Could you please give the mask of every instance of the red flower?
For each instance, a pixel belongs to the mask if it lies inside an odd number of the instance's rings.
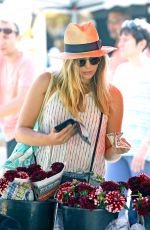
[[[141,182],[141,188],[140,186],[139,191],[144,197],[149,195],[150,197],[150,180],[148,181],[149,180]]]
[[[69,197],[68,201],[65,203],[64,201],[64,205],[71,207],[79,207],[79,197],[76,197],[73,196]]]
[[[0,194],[1,196],[3,192],[4,192],[8,185],[9,181],[5,178],[0,178]]]
[[[144,173],[141,173],[140,175],[132,177],[128,180],[128,184],[130,189],[131,189],[133,195],[139,194],[137,193],[139,192],[144,196],[150,195],[150,177]]]
[[[149,182],[150,178],[150,177],[144,173],[141,173],[139,176],[140,180],[141,178],[141,183],[143,181],[147,181],[148,180]]]
[[[18,171],[16,178],[27,179],[29,178],[29,176],[26,172],[20,171],[19,173]]]
[[[19,172],[27,172],[27,168],[25,167],[18,167],[15,169]]]
[[[47,178],[51,177],[57,174],[55,173],[57,172],[52,171],[48,171],[47,174]]]
[[[104,181],[101,185],[101,186],[104,192],[105,190],[106,194],[107,192],[112,191],[119,191],[120,189],[120,185],[117,183],[113,181]]]
[[[34,182],[40,181],[46,178],[47,177],[47,173],[41,169],[42,170],[37,170],[34,172],[32,174],[30,178],[31,181]]]
[[[56,162],[52,164],[51,167],[52,171],[55,172],[56,175],[58,173],[61,172],[64,167],[64,164],[61,162]]]
[[[75,183],[71,182],[66,182],[64,183],[59,186],[59,190],[63,189],[61,188],[66,188],[70,187]]]
[[[132,192],[132,194],[137,194],[140,188],[141,178],[138,176],[133,176],[135,177],[131,177],[128,181],[128,185]]]
[[[133,200],[133,207],[138,213],[140,215],[144,216],[148,214],[149,212],[150,214],[150,198],[146,197],[141,197],[143,198],[137,198]]]
[[[104,203],[106,204],[106,210],[110,211],[108,212],[114,212],[112,213],[119,212],[120,212],[123,207],[125,206],[126,202],[126,198],[124,196],[120,195],[120,193],[116,191],[110,191],[112,192],[108,192],[106,195]]]
[[[94,187],[91,185],[85,182],[79,182],[76,186],[75,191],[79,193],[84,193],[84,192],[88,194],[94,190]]]
[[[63,188],[59,189],[57,195],[57,199],[62,202],[66,202],[64,203],[68,202],[69,198],[74,196],[74,192],[72,188],[68,187]]]
[[[32,164],[27,168],[27,172],[30,177],[35,171],[37,171],[41,170],[41,166],[37,164]]]
[[[90,198],[86,196],[82,196],[80,197],[79,198],[79,203],[81,208],[84,208],[92,210],[96,208],[96,206],[94,204],[94,200],[88,199]]]
[[[4,177],[7,181],[11,182],[15,179],[14,178],[18,177],[18,171],[16,170],[9,170],[4,173]]]

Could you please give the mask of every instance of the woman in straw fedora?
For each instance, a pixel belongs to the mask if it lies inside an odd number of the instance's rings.
[[[105,160],[116,161],[120,158],[122,153],[128,152],[128,148],[117,148],[112,146],[106,136],[107,133],[121,132],[121,127],[123,112],[123,103],[122,96],[118,89],[108,83],[106,78],[107,60],[106,54],[114,50],[113,47],[102,46],[96,29],[92,22],[88,22],[81,25],[72,23],[67,26],[64,36],[64,52],[56,55],[63,60],[63,66],[59,72],[49,73],[45,73],[37,78],[27,96],[20,115],[16,130],[16,141],[33,146],[40,146],[35,153],[38,165],[39,163],[44,170],[48,170],[50,166],[53,162],[65,162],[65,178],[71,178],[75,177],[84,179],[89,171],[92,170],[95,176],[97,175],[104,176],[105,170]],[[81,137],[85,136],[78,133],[77,124],[70,124],[57,133],[55,126],[61,123],[70,118],[71,118],[83,124],[88,136],[88,141]],[[44,105],[44,109],[42,109],[42,118],[39,122],[39,131],[35,132],[33,128],[42,107],[45,96],[49,98]],[[95,154],[91,169],[91,163],[100,121],[102,117],[101,127],[99,132]],[[61,230],[61,227],[56,228]],[[122,140],[126,143],[125,139]]]

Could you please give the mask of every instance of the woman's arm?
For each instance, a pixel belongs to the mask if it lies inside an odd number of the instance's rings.
[[[36,80],[29,91],[26,98],[19,117],[16,128],[15,133],[15,137],[17,141],[25,144],[33,146],[52,145],[62,144],[68,141],[69,139],[73,134],[73,126],[69,125],[61,131],[62,132],[57,133],[54,128],[49,132],[51,133],[46,134],[34,131],[33,128],[38,117],[44,98],[46,92],[49,84],[50,78],[51,77],[49,73],[44,73],[38,78]]]
[[[46,141],[46,137],[45,133],[44,135],[40,133],[36,133],[33,129],[34,126],[39,114],[44,98],[50,79],[50,75],[46,73],[45,73],[36,79],[28,93],[25,99],[25,101],[21,110],[19,118],[17,124],[15,132],[15,137],[18,142],[20,142],[31,145],[37,145],[45,142]]]
[[[121,130],[123,115],[123,100],[121,92],[114,86],[111,86],[111,87],[110,91],[111,95],[110,114],[108,119],[107,132],[107,133],[111,133],[120,132]],[[120,159],[122,153],[124,153],[128,151],[128,149],[122,148],[117,148],[113,147],[107,137],[106,138],[106,146],[105,159],[109,161],[116,161]],[[125,139],[121,139],[126,143],[128,143]]]

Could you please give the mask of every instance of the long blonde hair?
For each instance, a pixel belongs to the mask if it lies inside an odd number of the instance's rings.
[[[53,73],[52,78],[52,89],[57,90],[58,90],[60,97],[60,98],[64,105],[75,118],[80,119],[79,116],[79,112],[84,112],[85,110],[86,105],[85,100],[85,90],[84,86],[82,82],[82,78],[80,74],[78,61],[76,60],[65,60],[63,64],[62,68],[59,74]],[[107,65],[105,56],[102,56],[96,72],[91,82],[91,89],[92,93],[96,106],[105,114],[109,115],[109,101],[110,103],[109,85],[106,79],[106,65]]]

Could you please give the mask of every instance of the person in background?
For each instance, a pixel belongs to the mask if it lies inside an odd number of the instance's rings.
[[[20,109],[22,105],[26,94],[32,82],[35,77],[35,70],[31,60],[22,52],[17,48],[18,41],[20,37],[19,34],[19,29],[18,25],[7,17],[0,17],[0,122],[1,128],[5,138],[6,144],[7,157],[10,156],[16,144],[14,136],[14,132],[19,113]]]
[[[92,169],[94,174],[91,178],[94,184],[97,175],[104,176],[105,172],[105,160],[112,161],[116,161],[120,159],[121,155],[129,150],[121,147],[117,148],[112,146],[107,137],[106,133],[113,133],[121,131],[122,118],[123,112],[123,101],[122,96],[119,90],[107,82],[107,53],[111,52],[115,48],[109,47],[101,46],[101,42],[96,29],[92,22],[88,22],[81,24],[70,23],[67,27],[64,36],[64,51],[54,56],[63,60],[63,65],[59,72],[41,74],[32,86],[27,96],[19,117],[16,129],[15,136],[17,141],[32,146],[40,146],[35,153],[37,162],[44,170],[48,170],[50,166],[53,162],[61,162],[65,163],[65,169],[64,176],[67,176],[68,180],[72,178],[85,179],[90,172],[90,168],[92,159],[92,155],[95,145],[99,125],[100,131],[99,139],[97,139],[97,147],[95,151],[95,156]],[[71,118],[83,124],[88,134],[90,144],[84,141],[78,133],[77,126],[71,124],[67,126],[60,131],[56,132],[55,126],[61,123],[70,118]],[[39,122],[39,131],[35,132],[33,128],[39,114],[49,83],[50,85],[50,97],[44,108],[41,122]],[[61,214],[58,214],[58,218],[54,229],[63,229],[61,221]],[[124,138],[122,143],[128,143]],[[102,122],[100,126],[100,119]]]
[[[61,52],[63,52],[63,39],[61,37],[57,37],[55,38],[54,39],[54,46],[49,49],[48,54],[48,67],[50,68],[46,69],[51,72],[57,70],[58,70],[59,67],[61,69],[62,64],[62,60],[60,58],[59,60],[55,58],[52,57],[52,56]]]
[[[150,44],[144,51],[143,53],[148,57],[150,58]]]
[[[149,24],[145,21],[141,19],[136,19],[134,20],[128,20],[123,23],[120,34],[120,40],[118,44],[121,53],[123,57],[127,59],[128,61],[119,65],[116,70],[113,83],[115,86],[119,88],[123,95],[124,101],[124,111],[123,124],[124,136],[128,135],[129,140],[132,146],[131,150],[117,162],[113,164],[107,164],[107,171],[105,176],[107,180],[111,179],[117,181],[128,181],[129,178],[135,176],[140,173],[144,172],[150,176],[150,67],[150,59],[142,52],[147,48],[150,43],[150,35]],[[134,224],[136,221],[131,214],[129,218],[131,224]]]
[[[119,49],[118,44],[120,33],[121,27],[123,22],[126,20],[131,18],[124,8],[118,7],[114,7],[108,12],[107,21],[107,27],[110,37],[114,40],[115,44],[115,48],[116,47],[118,48],[114,51],[112,53],[110,57],[110,69],[111,75],[110,79],[112,82],[113,76],[113,75],[118,65],[122,63],[127,60],[123,57],[122,57]]]

